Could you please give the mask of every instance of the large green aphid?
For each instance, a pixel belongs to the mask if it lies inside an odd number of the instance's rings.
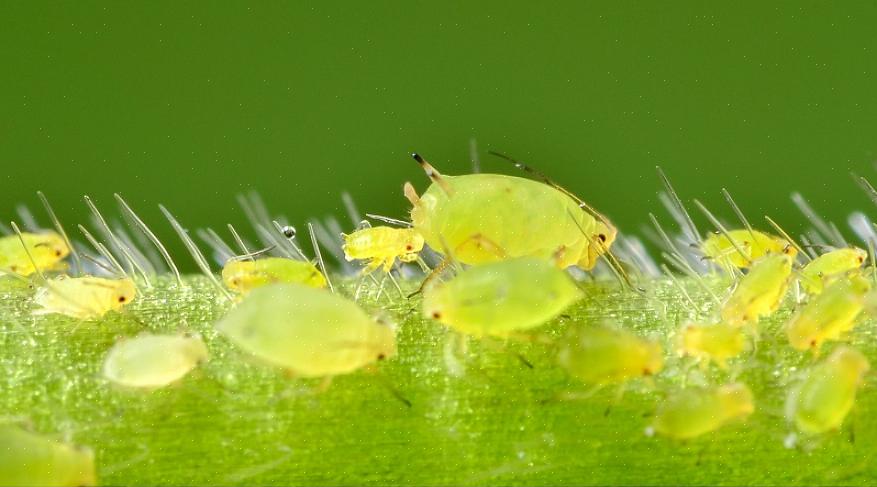
[[[616,237],[617,231],[606,218],[587,211],[567,193],[545,183],[507,175],[482,173],[453,176],[442,175],[415,153],[414,158],[422,165],[433,182],[420,197],[409,182],[405,186],[405,195],[412,204],[411,217],[414,227],[434,250],[451,252],[456,259],[467,264],[478,264],[516,257],[529,256],[554,260],[559,268],[575,265],[587,270],[592,269],[600,255],[606,253]]]
[[[786,402],[786,415],[788,420],[793,423],[798,430],[806,434],[819,434],[832,430],[839,429],[854,404],[857,391],[861,385],[865,375],[870,368],[870,364],[863,354],[853,348],[839,347],[827,359],[809,369],[802,381],[791,389]]]
[[[70,487],[93,486],[97,484],[93,452],[88,448],[71,445],[46,436],[30,432],[15,423],[0,423],[0,486]]]
[[[246,260],[236,259],[227,261],[222,270],[222,279],[224,284],[231,289],[244,294],[248,293],[256,288],[275,283],[297,283],[316,288],[325,288],[327,284],[326,278],[314,264],[309,261],[277,257],[270,257],[253,260]]]
[[[808,294],[818,294],[823,291],[826,281],[843,273],[860,268],[868,257],[867,251],[859,248],[852,247],[833,250],[820,255],[804,266],[800,273],[799,281]]]
[[[103,366],[103,376],[112,383],[127,387],[147,389],[156,389],[180,380],[198,365],[208,360],[208,350],[199,335],[160,335],[144,333],[133,338],[123,339],[116,343],[107,354]]]
[[[634,378],[651,376],[661,371],[664,363],[661,346],[657,343],[647,340],[627,331],[603,326],[594,327],[581,325],[572,327],[565,337],[559,341],[558,362],[570,375],[588,384],[597,385],[620,384]]]
[[[685,440],[711,432],[736,419],[744,418],[754,411],[753,394],[745,384],[737,383],[713,388],[700,388],[694,387],[681,390],[671,394],[658,408],[651,428],[660,435],[679,440]]]
[[[760,318],[772,314],[780,305],[787,291],[792,270],[792,257],[787,254],[769,254],[755,262],[751,267],[748,273],[739,280],[731,295],[724,304],[721,311],[722,320],[729,325],[739,326],[748,323],[757,323]]]
[[[824,341],[839,339],[854,327],[860,314],[864,309],[866,297],[872,287],[870,281],[860,276],[841,277],[828,285],[822,293],[816,296],[809,302],[786,324],[785,329],[790,345],[797,350],[812,350],[816,355]]]
[[[553,266],[550,261],[527,257],[523,257],[471,267],[449,281],[425,289],[422,308],[424,315],[449,326],[458,331],[475,337],[488,336],[505,337],[514,332],[523,331],[536,327],[556,317],[571,304],[582,297],[582,293],[569,275]]]

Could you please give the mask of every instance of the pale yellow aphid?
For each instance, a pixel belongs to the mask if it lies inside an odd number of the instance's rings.
[[[0,273],[7,272],[25,276],[29,276],[37,271],[56,270],[63,269],[63,259],[71,252],[62,236],[52,231],[38,233],[21,233],[21,239],[16,234],[0,237]],[[33,259],[28,257],[28,251]],[[23,239],[26,249],[22,244]]]
[[[854,327],[859,316],[864,308],[866,297],[872,287],[870,281],[858,275],[852,275],[848,277],[841,277],[830,283],[821,294],[817,295],[786,323],[785,329],[790,345],[797,350],[811,350],[816,354],[825,340],[837,340]]]
[[[797,254],[797,250],[785,239],[755,230],[742,229],[712,234],[701,244],[701,250],[706,258],[710,259],[722,267],[748,268],[753,262],[769,254],[787,254],[794,258]]]
[[[595,385],[604,385],[624,382],[633,378],[651,376],[661,371],[663,366],[662,348],[658,343],[646,340],[624,330],[605,327],[576,326],[559,342],[558,363],[572,376],[588,384]]]
[[[804,266],[800,273],[799,281],[808,294],[818,294],[823,291],[825,283],[832,278],[853,270],[859,269],[868,257],[867,251],[853,247],[833,250],[819,256]]]
[[[740,383],[735,383],[713,388],[691,388],[683,389],[671,395],[659,406],[651,428],[660,435],[679,440],[690,439],[713,431],[734,420],[748,417],[754,410],[753,396],[747,385]]]
[[[0,427],[0,485],[6,486],[73,487],[97,485],[93,452],[88,448],[68,444],[44,435],[31,432],[14,423],[2,423]]]
[[[245,294],[258,287],[276,283],[297,283],[316,288],[324,288],[328,285],[324,276],[315,265],[308,261],[285,258],[270,257],[256,260],[230,260],[225,263],[222,272],[222,280],[227,287],[240,293]]]
[[[550,261],[527,257],[474,266],[465,270],[451,280],[426,289],[422,305],[424,316],[434,319],[468,335],[477,337],[486,336],[505,337],[514,332],[524,331],[543,324],[556,317],[571,304],[582,297],[582,292],[565,272],[554,267]]]
[[[39,315],[57,313],[80,319],[89,319],[103,317],[108,311],[118,311],[133,301],[136,296],[136,286],[131,278],[109,279],[89,276],[85,277],[77,277],[61,276],[46,281],[37,291],[34,298],[34,303],[40,308],[33,312]]]
[[[854,403],[857,391],[870,367],[868,360],[857,350],[847,347],[839,347],[827,359],[809,369],[802,381],[790,390],[786,403],[786,417],[800,431],[806,434],[818,434],[833,430],[839,429]]]
[[[709,324],[695,324],[691,323],[684,326],[680,331],[678,336],[677,349],[681,355],[695,357],[705,366],[711,361],[716,363],[721,368],[727,368],[727,361],[743,352],[746,347],[746,336],[742,328],[723,323]]]
[[[369,261],[362,273],[366,274],[370,273],[382,266],[384,272],[389,272],[396,258],[403,262],[414,262],[424,245],[424,238],[418,231],[412,228],[395,228],[384,226],[377,226],[358,230],[350,234],[342,234],[344,242],[342,246],[347,262],[356,259]]]
[[[198,365],[208,360],[208,351],[202,339],[196,335],[159,335],[144,333],[133,338],[120,340],[109,351],[104,361],[103,370],[103,377],[116,384],[133,388],[156,389],[180,380]]]
[[[262,361],[283,369],[290,375],[298,377],[328,377],[349,373],[380,360],[391,357],[396,353],[395,333],[392,327],[377,322],[352,301],[327,291],[296,284],[271,284],[252,291],[217,324],[216,328],[238,346]]]
[[[771,253],[763,257],[754,263],[747,274],[741,277],[733,291],[722,307],[721,314],[722,321],[729,325],[738,326],[748,323],[757,323],[760,317],[768,316],[778,309],[787,291],[792,270],[792,257],[786,253],[775,254]]]

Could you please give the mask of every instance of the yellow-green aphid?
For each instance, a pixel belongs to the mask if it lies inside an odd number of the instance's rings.
[[[298,377],[328,377],[352,372],[371,363],[395,355],[396,349],[395,333],[391,327],[377,322],[353,302],[333,293],[297,284],[273,284],[253,290],[217,324],[216,328],[242,349],[267,363],[283,368],[291,375]]]
[[[49,280],[35,293],[34,303],[40,307],[33,314],[48,314],[57,313],[80,319],[100,318],[110,311],[118,311],[133,301],[136,296],[136,286],[131,278],[109,279],[89,276],[85,277],[77,277],[61,276]]]
[[[787,291],[792,270],[792,257],[787,254],[772,254],[764,256],[754,263],[747,274],[741,277],[733,291],[722,307],[721,314],[722,320],[729,325],[738,326],[748,323],[757,323],[759,318],[773,313],[779,306]]]
[[[740,383],[735,383],[713,388],[686,388],[671,394],[658,408],[651,428],[658,434],[678,440],[690,439],[715,430],[733,420],[748,417],[754,410],[753,396],[747,385]]]
[[[225,285],[235,291],[245,294],[258,287],[276,283],[297,283],[316,288],[325,288],[327,284],[325,277],[314,264],[308,261],[275,257],[252,260],[230,260],[225,263],[222,272],[222,278]]]
[[[680,354],[693,357],[701,361],[702,365],[707,365],[710,361],[715,362],[720,368],[726,368],[728,360],[742,353],[746,346],[746,337],[742,328],[722,323],[715,324],[687,324],[680,330],[678,338],[678,350]]]
[[[7,486],[72,487],[97,485],[93,452],[88,448],[71,445],[27,430],[16,424],[5,423],[0,425],[0,485]]]
[[[21,236],[27,249],[22,246],[22,242],[16,234],[0,237],[0,272],[9,272],[24,276],[28,276],[34,273],[37,269],[41,271],[63,268],[62,261],[71,251],[62,237],[54,232],[48,231],[41,233],[22,233]],[[33,258],[33,262],[28,256],[28,250]]]
[[[852,270],[859,269],[868,257],[867,250],[852,248],[843,248],[830,251],[819,256],[803,267],[800,273],[800,283],[808,294],[817,294],[823,291],[825,283],[832,278]]]
[[[556,317],[571,304],[582,297],[582,293],[567,273],[554,267],[550,261],[527,257],[474,266],[462,272],[451,280],[426,289],[424,293],[423,314],[466,334],[478,337],[487,335],[505,337],[513,332],[527,330],[540,325]]]
[[[396,258],[403,262],[411,262],[415,261],[424,244],[424,238],[418,231],[412,228],[395,228],[384,226],[377,226],[358,230],[350,234],[343,234],[344,242],[342,246],[347,262],[356,259],[369,261],[362,273],[367,274],[382,266],[384,272],[389,272]]]
[[[868,360],[857,350],[847,347],[839,347],[826,360],[810,368],[802,381],[791,389],[786,402],[786,416],[789,421],[794,423],[798,430],[806,434],[817,434],[839,428],[854,404],[856,393],[870,367]]]
[[[434,181],[420,197],[408,182],[405,186],[405,194],[413,206],[410,214],[414,227],[434,250],[440,251],[446,247],[459,262],[473,265],[516,257],[530,256],[554,260],[559,269],[575,265],[587,270],[593,269],[599,256],[608,251],[618,232],[605,218],[598,219],[584,210],[571,196],[545,183],[507,175],[481,173],[456,176],[441,175],[419,156],[414,155]]]
[[[208,350],[199,335],[158,335],[143,333],[133,338],[120,340],[109,351],[104,361],[103,370],[104,378],[116,384],[128,387],[151,389],[160,388],[181,379],[199,364],[208,361]]]
[[[821,294],[817,295],[786,323],[785,329],[790,345],[797,350],[811,350],[817,354],[822,343],[827,340],[835,340],[854,327],[858,318],[864,307],[866,297],[871,288],[870,281],[862,276],[854,275],[847,277],[842,277],[830,283]]]
[[[720,233],[711,234],[701,245],[701,250],[706,257],[723,267],[733,266],[739,268],[747,268],[755,261],[768,254],[780,254],[785,253],[794,258],[798,251],[782,238],[754,230],[738,229]],[[741,256],[741,251],[745,254]]]
[[[659,372],[663,367],[662,348],[658,343],[646,340],[626,331],[607,327],[598,327],[576,326],[559,342],[558,363],[571,375],[588,384],[601,385],[624,382],[632,378],[650,376]]]

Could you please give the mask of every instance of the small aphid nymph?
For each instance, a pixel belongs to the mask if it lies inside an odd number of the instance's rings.
[[[9,486],[38,486],[81,487],[97,485],[94,454],[89,448],[67,444],[47,436],[34,433],[14,423],[2,423],[0,427],[0,485]]]
[[[726,368],[728,360],[737,356],[744,351],[746,344],[746,337],[742,328],[721,323],[704,325],[700,324],[686,324],[680,331],[678,337],[678,350],[681,355],[695,357],[705,366],[711,362],[715,362],[720,368]]]
[[[424,238],[417,230],[410,228],[395,228],[384,226],[379,226],[360,229],[350,234],[343,234],[344,243],[342,247],[346,260],[350,261],[355,259],[368,260],[368,264],[363,270],[363,274],[368,274],[382,266],[384,272],[389,272],[397,257],[402,262],[412,262],[416,260],[419,252],[424,248]]]
[[[626,331],[607,327],[576,326],[559,342],[558,363],[572,376],[588,384],[595,385],[604,385],[624,382],[633,378],[651,376],[661,371],[663,367],[662,348],[658,343],[646,340]]]
[[[258,287],[276,283],[297,283],[316,288],[324,288],[328,285],[325,277],[315,265],[308,261],[275,257],[253,260],[229,260],[224,266],[222,272],[222,280],[227,287],[240,293],[245,294]]]
[[[772,314],[780,305],[787,291],[792,270],[793,258],[789,255],[780,253],[766,255],[754,263],[747,274],[740,279],[730,296],[723,305],[721,312],[722,320],[729,325],[738,326],[748,323],[757,323],[760,318]]]
[[[870,281],[858,275],[842,277],[829,284],[822,293],[816,296],[809,302],[786,324],[785,329],[790,345],[797,350],[811,350],[817,354],[823,342],[829,340],[837,340],[854,327],[859,316],[865,307],[866,297],[872,287]]]
[[[658,408],[652,427],[660,435],[679,440],[687,440],[713,431],[733,420],[748,417],[754,410],[753,396],[746,384],[736,383],[713,388],[687,388],[670,395]]]
[[[726,233],[713,233],[701,245],[701,250],[706,258],[710,259],[723,268],[731,266],[738,268],[747,268],[755,261],[769,254],[787,254],[793,257],[797,254],[796,249],[787,241],[779,237],[767,234],[755,230],[739,229],[730,231]],[[745,254],[741,256],[741,251]]]
[[[812,260],[801,270],[799,279],[807,294],[818,294],[823,291],[826,281],[852,270],[859,269],[868,258],[868,252],[862,249],[853,247],[833,250],[825,253]]]
[[[130,388],[154,389],[162,387],[180,380],[199,364],[208,361],[208,350],[199,335],[158,335],[144,333],[133,338],[120,340],[109,351],[103,364],[103,377],[113,383]]]
[[[0,273],[7,272],[25,276],[29,276],[37,271],[43,271],[63,269],[62,261],[71,252],[62,236],[54,232],[48,231],[40,233],[21,233],[21,239],[15,234],[0,238]],[[22,239],[26,248],[22,246]],[[29,252],[33,260],[28,256]]]
[[[47,281],[35,294],[34,303],[40,307],[33,312],[38,315],[57,313],[79,319],[90,319],[102,317],[109,311],[118,311],[132,302],[136,296],[136,288],[134,283],[130,278],[116,279],[108,279],[96,277],[75,277],[62,276]]]

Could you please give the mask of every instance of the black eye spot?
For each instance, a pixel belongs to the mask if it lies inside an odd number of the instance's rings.
[[[601,234],[598,235],[598,237],[601,241],[602,242],[606,242],[607,238],[606,235],[601,233]]]
[[[409,251],[413,250],[413,246],[409,244],[410,245],[406,245],[406,250]]]
[[[62,251],[60,250],[56,250],[55,252],[55,256],[58,257],[60,257],[62,255]]]
[[[377,356],[377,360],[379,360],[380,361],[385,359],[386,358],[385,354],[381,353]]]
[[[441,318],[441,313],[437,311],[436,311],[432,313],[432,318],[437,320]]]
[[[817,345],[817,341],[814,339],[810,341],[810,346],[812,347],[816,347]]]
[[[126,297],[124,296],[119,296],[118,298],[118,302],[120,303],[124,303],[126,301]]]
[[[643,374],[644,376],[648,376],[652,375],[652,371],[648,368],[644,368],[643,370]]]
[[[857,258],[857,259],[860,264],[863,263],[864,259],[864,258],[860,256],[860,257]]]

